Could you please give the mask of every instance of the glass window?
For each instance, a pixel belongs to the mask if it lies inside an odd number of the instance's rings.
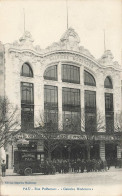
[[[85,131],[89,132],[93,132],[96,131],[96,92],[94,91],[90,91],[86,90],[85,93]]]
[[[21,103],[24,104],[33,104],[34,103],[33,88],[33,84],[31,83],[21,82]]]
[[[105,80],[104,85],[105,88],[109,88],[112,89],[113,87],[112,82],[110,78],[110,77],[107,76]]]
[[[33,128],[34,126],[34,106],[28,105],[26,105],[22,104],[21,107],[21,124],[22,128]]]
[[[24,63],[21,70],[21,76],[32,77],[33,77],[33,72],[30,66],[26,63]]]
[[[70,110],[80,110],[80,91],[79,89],[67,88],[63,88],[62,91],[63,91],[62,94],[62,100],[63,110],[69,111]]]
[[[95,132],[96,130],[96,112],[91,112],[93,113],[87,112],[85,112],[85,131],[88,132]]]
[[[64,64],[62,66],[62,81],[64,82],[75,83],[79,84],[80,82],[80,68],[76,66]]]
[[[96,108],[96,92],[94,91],[90,91],[86,90],[85,93],[85,108],[88,109]]]
[[[57,108],[58,106],[58,88],[55,86],[45,85],[44,88],[44,104],[45,108]]]
[[[81,116],[80,112],[68,111],[63,111],[63,125],[64,131],[69,131],[76,132],[81,130]]]
[[[111,93],[105,93],[105,108],[106,122],[106,131],[109,132],[115,131],[114,130],[114,119],[113,104],[113,94]]]
[[[107,111],[106,116],[106,132],[110,132],[109,133],[114,131],[114,113],[113,112],[109,112],[109,114]]]
[[[44,112],[44,116],[45,124],[49,125],[50,127],[52,124],[56,126],[58,123],[58,110],[54,110],[48,109],[45,108]]]
[[[44,79],[49,80],[56,80],[57,82],[57,65],[53,66],[51,66],[46,69],[44,73]]]
[[[105,110],[108,111],[113,111],[113,94],[111,93],[105,93]]]
[[[84,83],[85,85],[96,86],[96,83],[94,78],[89,72],[85,71],[84,72]]]

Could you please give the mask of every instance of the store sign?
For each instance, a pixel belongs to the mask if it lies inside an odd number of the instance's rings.
[[[39,139],[52,139],[67,140],[103,140],[107,141],[108,140],[110,141],[115,140],[119,140],[119,136],[111,135],[90,135],[82,134],[84,135],[74,134],[63,134],[59,133],[51,134],[48,135],[48,134],[45,135],[44,133],[40,134],[39,135],[35,133],[34,134],[30,133],[32,134],[27,133],[23,133],[18,135],[18,139],[30,139],[30,140],[34,139],[38,140]]]

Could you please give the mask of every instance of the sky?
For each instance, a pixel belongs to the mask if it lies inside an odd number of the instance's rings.
[[[67,19],[66,4],[66,0],[20,0],[0,0],[0,40],[3,44],[7,43],[11,43],[19,39],[23,35],[24,29],[24,15],[23,8],[25,11],[25,29],[31,33],[34,40],[34,45],[39,45],[43,49],[47,47],[54,42],[58,42],[66,30],[67,28]],[[122,65],[122,0],[68,0],[68,23],[69,27],[73,27],[78,34],[80,38],[80,45],[83,46],[90,51],[93,56],[97,59],[101,57],[104,52],[104,29],[105,31],[105,43],[106,49],[111,50],[114,57],[114,61],[118,61]]]

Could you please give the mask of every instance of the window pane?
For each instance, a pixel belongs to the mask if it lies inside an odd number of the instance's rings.
[[[81,130],[81,116],[80,112],[76,112],[72,111],[74,112],[70,111],[63,111],[63,125],[64,131],[77,132]]]
[[[80,110],[80,91],[79,89],[67,88],[62,88],[62,100],[63,110],[67,111]]]
[[[22,128],[33,128],[34,124],[34,106],[21,105],[21,124]]]
[[[111,93],[105,93],[105,110],[108,111],[113,111],[113,94]]]
[[[31,83],[27,83],[21,82],[21,103],[25,104],[23,103],[28,104],[33,104],[34,102],[33,88],[33,84]]]
[[[88,132],[92,132],[96,131],[96,92],[94,91],[87,91],[86,89],[85,94],[85,131]]]
[[[106,77],[104,84],[104,87],[107,88],[113,88],[111,79],[109,78],[111,77]]]
[[[105,93],[105,108],[106,122],[106,131],[109,132],[115,131],[114,130],[114,119],[113,104],[113,94],[111,93]]]
[[[64,64],[63,66],[62,64],[62,81],[65,82],[74,83],[78,83],[79,85],[80,81],[80,68],[72,65],[68,65]]]
[[[84,83],[85,85],[96,86],[96,83],[94,78],[91,74],[86,71],[84,71]]]
[[[57,93],[58,95],[58,90],[56,86],[45,85],[44,88],[44,102],[46,109],[48,107],[53,108],[57,108],[58,106],[58,98]]]
[[[21,76],[32,77],[33,77],[33,73],[31,67],[26,63],[24,63],[21,70]]]
[[[106,132],[109,132],[110,133],[114,131],[114,113],[113,112],[109,112],[109,114],[107,111],[106,116]]]
[[[49,80],[57,80],[57,65],[49,67],[45,70],[44,75],[44,79]]]
[[[85,109],[90,110],[91,109],[95,109],[96,107],[96,92],[94,91],[87,91],[86,89],[85,94]]]

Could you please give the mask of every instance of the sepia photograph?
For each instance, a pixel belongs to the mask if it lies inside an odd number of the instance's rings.
[[[0,196],[122,196],[122,0],[15,0],[0,0]]]

